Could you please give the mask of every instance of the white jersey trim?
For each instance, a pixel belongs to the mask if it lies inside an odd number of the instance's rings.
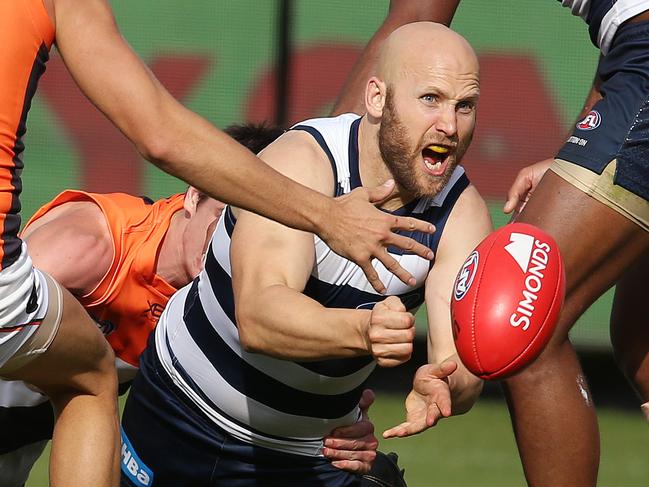
[[[619,26],[631,18],[649,9],[649,2],[646,0],[618,0],[605,15],[601,23],[598,34],[598,44],[603,55],[608,54],[613,40]]]

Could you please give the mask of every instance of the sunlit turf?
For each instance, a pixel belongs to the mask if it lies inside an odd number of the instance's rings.
[[[380,448],[385,451],[396,451],[399,455],[401,464],[406,470],[406,478],[410,487],[444,486],[449,487],[519,487],[525,484],[506,408],[500,400],[481,400],[467,415],[443,421],[426,433],[407,439],[382,440]],[[639,412],[601,408],[599,414],[602,442],[602,457],[598,487],[646,487],[649,483],[649,429]],[[378,433],[401,421],[403,413],[403,396],[378,392],[377,400],[370,412]],[[47,457],[43,456],[38,462],[26,487],[47,487]]]

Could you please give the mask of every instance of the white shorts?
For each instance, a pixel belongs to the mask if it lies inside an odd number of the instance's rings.
[[[47,350],[58,330],[62,309],[62,294],[60,286],[48,275],[34,268],[25,243],[23,242],[19,258],[8,267],[0,271],[0,374],[15,370]]]

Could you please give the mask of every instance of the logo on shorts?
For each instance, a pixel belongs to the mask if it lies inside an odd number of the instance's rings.
[[[474,279],[478,266],[479,258],[479,254],[477,251],[473,251],[465,262],[457,276],[454,288],[454,297],[456,301],[461,300],[469,290]]]
[[[95,322],[97,326],[104,336],[107,336],[114,332],[116,328],[116,325],[111,322],[112,321],[106,320],[101,320],[95,319]]]
[[[32,287],[31,293],[27,303],[26,306],[26,311],[29,315],[30,314],[36,311],[38,307],[38,297],[35,282]]]
[[[123,430],[121,432],[122,439],[121,454],[121,468],[122,474],[129,478],[134,485],[148,487],[152,485],[153,481],[153,472],[142,461],[135,452],[133,447]]]
[[[591,130],[595,129],[600,125],[601,121],[601,116],[599,112],[595,110],[591,110],[585,117],[585,118],[576,124],[576,127],[581,130]]]

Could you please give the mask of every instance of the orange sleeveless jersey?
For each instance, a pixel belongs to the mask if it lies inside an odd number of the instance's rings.
[[[29,225],[53,208],[68,202],[88,201],[97,204],[102,211],[110,228],[114,246],[113,260],[109,270],[93,291],[79,299],[88,312],[100,325],[117,357],[137,368],[140,355],[146,346],[147,340],[168,300],[176,289],[155,273],[158,254],[174,213],[183,208],[184,194],[178,194],[148,205],[143,199],[120,193],[100,194],[69,190],[59,194],[56,198],[39,209],[26,225]]]
[[[26,118],[39,79],[45,69],[45,64],[49,57],[49,51],[54,41],[54,27],[41,0],[0,0],[0,199],[0,268],[5,268],[15,261],[19,254],[21,242],[17,235],[20,227],[20,203],[19,198],[22,187],[20,175],[23,165],[20,156],[24,148],[22,139],[26,131]]]

